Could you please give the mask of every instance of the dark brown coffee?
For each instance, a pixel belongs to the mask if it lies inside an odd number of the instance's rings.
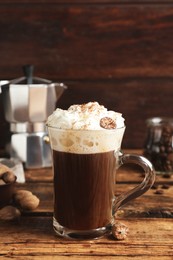
[[[79,154],[60,152],[53,150],[54,172],[54,217],[59,224],[69,229],[82,230],[88,230],[103,227],[110,224],[112,216],[112,207],[114,195],[115,173],[115,166],[116,162],[113,151],[103,153],[91,154]]]

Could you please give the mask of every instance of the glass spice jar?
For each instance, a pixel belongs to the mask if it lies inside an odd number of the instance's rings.
[[[144,150],[144,156],[149,159],[152,163],[156,171],[156,172],[165,173],[169,173],[169,174],[173,173],[173,118],[155,117],[147,120],[147,124],[148,132]]]

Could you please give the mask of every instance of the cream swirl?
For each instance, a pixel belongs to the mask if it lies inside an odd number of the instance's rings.
[[[99,123],[105,118],[110,118],[113,123],[114,121],[114,127],[112,128],[120,128],[124,127],[124,118],[123,118],[121,113],[116,112],[109,110],[102,105],[101,105],[97,102],[88,102],[90,103],[83,104],[79,104],[70,106],[67,110],[65,110],[58,108],[48,117],[47,124],[48,126],[55,127],[60,129],[89,130],[100,130],[107,127],[102,127],[104,126]]]

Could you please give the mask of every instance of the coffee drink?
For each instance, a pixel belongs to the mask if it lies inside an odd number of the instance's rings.
[[[80,105],[73,105],[67,110],[57,109],[48,119],[48,127],[53,153],[54,175],[54,217],[59,225],[74,230],[90,230],[104,227],[110,224],[112,217],[112,206],[114,198],[115,171],[116,167],[116,158],[115,154],[119,150],[124,131],[124,120],[120,113],[109,111],[105,108],[96,102],[89,102],[91,103]]]
[[[53,157],[54,177],[54,211],[53,226],[56,233],[62,237],[80,239],[89,239],[101,236],[110,231],[114,220],[114,214],[120,207],[132,199],[140,196],[150,188],[154,180],[154,174],[151,163],[145,158],[135,155],[121,155],[120,150],[121,144],[125,128],[124,124],[124,120],[121,114],[113,111],[108,111],[105,107],[100,105],[96,102],[88,102],[90,103],[79,105],[73,105],[67,110],[58,109],[48,118],[47,123]],[[143,167],[145,174],[145,179],[135,188],[115,198],[114,193],[116,175],[116,168],[125,163],[135,163]]]

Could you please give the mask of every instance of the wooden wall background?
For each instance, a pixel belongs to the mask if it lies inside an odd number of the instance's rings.
[[[173,5],[171,0],[133,0],[123,0],[119,1],[113,0],[37,0],[0,0],[0,79],[12,79],[22,76],[22,65],[32,63],[35,67],[35,75],[41,77],[63,82],[68,85],[68,89],[57,103],[59,107],[66,108],[73,103],[80,103],[96,100],[111,109],[122,112],[126,120],[127,127],[123,143],[123,148],[143,148],[146,132],[146,126],[145,122],[148,117],[159,116],[166,116],[173,117]],[[2,101],[0,96],[0,148],[4,147],[5,143],[9,139],[8,126],[4,119],[2,108]]]

